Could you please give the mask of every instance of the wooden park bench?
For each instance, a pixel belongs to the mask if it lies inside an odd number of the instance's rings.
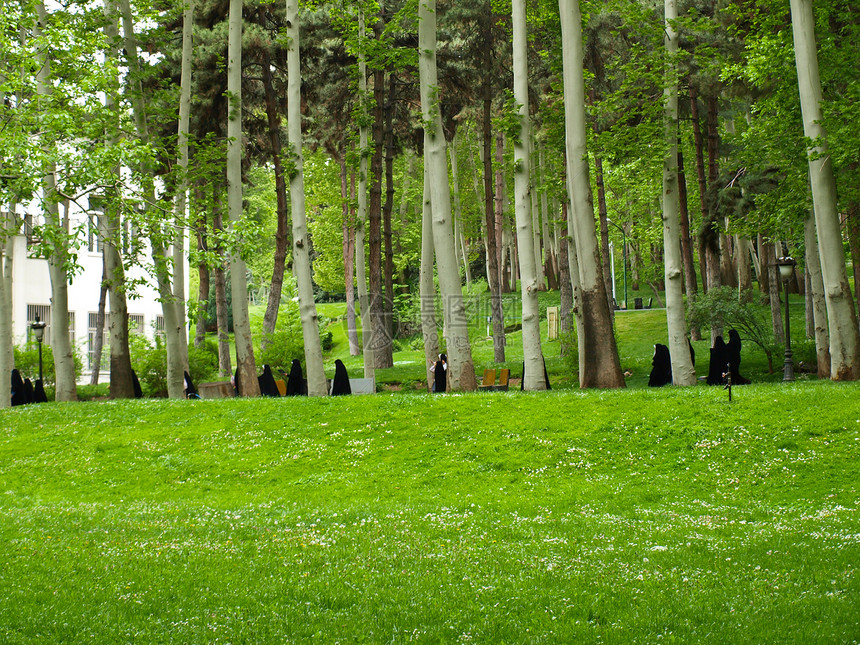
[[[498,384],[496,384],[496,369],[489,369],[484,371],[484,376],[480,385],[479,384],[479,389],[483,391],[507,391],[510,373],[510,369],[503,368],[498,371]]]

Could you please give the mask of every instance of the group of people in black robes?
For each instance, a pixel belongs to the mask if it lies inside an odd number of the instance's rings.
[[[285,382],[285,396],[308,396],[307,382],[304,377],[300,360],[295,358],[292,362],[289,374],[281,372]],[[335,374],[331,384],[330,395],[342,395],[351,394],[351,390],[348,373],[345,366],[338,358],[335,362]],[[260,392],[262,396],[279,397],[281,396],[274,374],[270,366],[266,363],[263,367],[263,372],[258,378]],[[237,396],[241,395],[241,385],[237,368],[233,380],[234,389]]]
[[[739,371],[741,347],[741,338],[736,330],[732,329],[729,332],[729,344],[725,343],[721,335],[715,338],[714,346],[710,350],[710,358],[709,371],[706,381],[708,385],[721,385],[726,383],[728,375],[731,375],[731,385],[741,385],[750,384],[749,380],[742,376]],[[655,349],[648,385],[652,387],[661,387],[672,383],[672,374],[671,359],[668,346],[657,343]],[[695,368],[695,353],[691,344],[688,339],[692,363]]]
[[[18,369],[13,369],[11,373],[11,405],[15,406],[33,403],[38,403],[47,402],[47,397],[44,390],[43,384],[41,379],[36,379],[35,383],[31,382],[29,378],[22,378]]]
[[[707,381],[708,385],[720,385],[726,383],[730,375],[732,385],[741,385],[750,384],[749,380],[742,376],[739,371],[741,347],[741,338],[736,330],[732,329],[729,332],[729,342],[726,344],[722,336],[715,337],[714,346],[710,349],[711,359]]]

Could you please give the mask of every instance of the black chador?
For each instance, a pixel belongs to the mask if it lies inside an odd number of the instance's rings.
[[[545,358],[542,357],[545,383],[545,390],[552,390],[546,366]],[[521,391],[524,391],[525,377],[525,360],[523,363],[523,376],[521,382]]]
[[[352,393],[347,370],[343,362],[339,358],[335,362],[335,374],[333,379],[330,393],[332,396],[339,395],[348,395]]]
[[[660,387],[672,384],[672,370],[670,354],[667,346],[659,343],[654,346],[655,349],[652,361],[652,370],[650,374],[648,385],[651,387]]]
[[[34,387],[34,402],[39,403],[44,403],[48,401],[44,388],[43,383],[41,379],[36,379]]]
[[[290,372],[288,376],[286,387],[286,396],[307,396],[307,386],[303,374],[301,364],[299,359],[293,359]]]
[[[727,360],[731,373],[732,381],[732,385],[743,385],[750,384],[750,381],[744,377],[739,372],[739,367],[741,359],[741,338],[736,330],[732,329],[729,332],[729,341],[726,346],[727,352]]]
[[[200,397],[190,375],[187,371],[184,371],[184,378],[185,394],[187,399],[199,399]]]
[[[725,379],[724,375],[728,369],[728,350],[722,336],[717,336],[714,342],[714,346],[710,350],[710,362],[707,380],[707,385],[720,385],[724,383]]]
[[[13,369],[11,373],[11,405],[14,406],[22,405],[26,403],[26,397],[24,389],[24,382],[18,369]]]
[[[141,385],[135,371],[132,368],[131,372],[133,384],[133,389],[135,397],[139,399],[143,397]]]
[[[276,397],[280,397],[280,393],[278,389],[271,369],[269,365],[265,363],[262,375],[258,377],[260,392],[262,396]]]
[[[447,371],[448,367],[446,354],[439,354],[439,360],[434,363],[430,368],[434,375],[434,379],[432,391],[438,393],[444,393],[447,389]]]

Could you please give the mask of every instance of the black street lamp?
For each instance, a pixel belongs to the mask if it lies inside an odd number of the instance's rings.
[[[608,218],[605,221],[618,229],[622,233],[623,255],[623,274],[624,296],[624,310],[628,309],[627,273],[627,249],[626,234],[623,228]]]
[[[782,257],[777,259],[776,263],[784,286],[785,304],[785,331],[786,343],[783,382],[795,382],[794,367],[792,356],[790,329],[789,306],[788,283],[794,273],[794,269],[796,265],[796,261],[790,257]]]
[[[46,323],[41,321],[39,315],[37,314],[33,323],[31,323],[31,327],[38,345],[39,367],[39,377],[40,383],[43,379],[42,343],[43,341]]]

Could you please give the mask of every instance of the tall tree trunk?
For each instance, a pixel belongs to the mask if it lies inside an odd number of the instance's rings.
[[[205,313],[204,305],[208,305],[210,286],[210,272],[205,260],[201,260],[198,265],[198,309],[196,319],[194,346],[198,348],[202,347],[205,341],[207,317]],[[208,250],[205,213],[200,212],[195,225],[198,252],[202,255]],[[202,195],[202,191],[197,193],[199,199]]]
[[[385,160],[386,196],[383,207],[383,229],[384,263],[383,277],[385,290],[384,307],[383,315],[388,325],[388,337],[392,344],[396,333],[396,326],[394,316],[394,257],[392,219],[393,204],[395,195],[394,176],[394,163],[395,153],[393,120],[396,97],[396,78],[390,66],[387,70],[389,95],[384,107],[384,118],[385,126],[384,135],[386,155]]]
[[[13,283],[12,279],[14,255],[14,238],[18,231],[20,222],[16,214],[16,205],[10,204],[8,212],[0,212],[0,375],[4,376],[0,380],[0,409],[10,407],[11,387],[9,375],[14,366],[14,358],[12,324],[12,291]],[[5,99],[0,88],[0,105]],[[3,78],[0,78],[0,87],[2,87]]]
[[[860,303],[860,203],[853,201],[847,205],[845,214],[846,224],[846,230],[852,264],[852,269],[854,281],[854,296],[855,302]]]
[[[498,264],[500,292],[505,293],[510,292],[510,285],[507,278],[505,254],[504,227],[504,201],[505,195],[504,156],[505,138],[503,132],[497,132],[495,139],[495,193],[494,197],[495,219],[493,230],[495,234],[499,258]]]
[[[184,326],[178,316],[179,305],[176,301],[171,284],[172,255],[168,253],[167,245],[176,241],[175,236],[169,232],[170,227],[163,227],[152,207],[156,200],[151,162],[144,162],[139,169],[144,180],[143,194],[155,275],[164,318],[167,359],[167,385],[169,398],[184,398],[183,368],[187,363],[187,356],[181,354],[186,345],[181,338],[184,333]],[[134,122],[138,138],[145,147],[151,141],[138,56],[138,44],[129,0],[120,0],[124,37],[124,47],[129,68],[129,77],[132,88],[130,97]]]
[[[219,353],[219,376],[228,377],[233,374],[231,362],[231,357],[229,339],[229,322],[226,283],[226,277],[224,267],[224,254],[220,241],[223,231],[223,220],[222,207],[217,197],[218,193],[223,190],[223,186],[213,185],[213,236],[216,241],[215,252],[219,259],[217,265],[213,267],[216,313],[216,322]]]
[[[458,148],[459,130],[453,136],[449,151],[452,181],[453,214],[454,226],[455,251],[458,257],[462,262],[467,286],[471,284],[471,275],[469,267],[469,261],[462,224],[462,209],[460,192],[458,158]]]
[[[824,286],[821,269],[814,214],[811,210],[804,224],[804,244],[806,251],[806,273],[810,282],[806,291],[806,298],[811,304],[817,363],[817,374],[819,378],[829,378],[831,374],[829,340],[829,334],[827,326],[827,316]]]
[[[768,274],[768,298],[770,306],[774,339],[777,344],[785,344],[785,332],[782,317],[781,301],[779,295],[779,273],[775,262],[776,257],[773,243],[765,243],[762,248],[761,255],[761,261],[764,269]]]
[[[106,266],[106,260],[103,253],[103,270],[99,298],[92,352],[94,358],[94,362],[91,366],[90,385],[95,387],[99,383],[104,341],[104,336],[106,313],[108,286],[108,276]]]
[[[228,83],[228,125],[227,164],[228,210],[232,231],[242,221],[243,209],[242,156],[243,151],[241,78],[242,74],[242,0],[229,0],[228,55],[227,77]],[[260,395],[256,364],[254,355],[248,308],[248,296],[246,276],[246,264],[237,249],[230,249],[230,264],[233,324],[238,374],[238,379],[241,384],[240,395],[247,397],[255,397]]]
[[[341,179],[342,214],[343,219],[342,230],[343,240],[342,244],[344,264],[345,293],[347,308],[347,334],[350,352],[350,356],[358,356],[361,352],[356,326],[355,297],[354,283],[355,277],[355,231],[353,223],[353,213],[348,183],[348,171],[345,151],[342,151],[339,158]],[[353,173],[352,193],[354,197],[355,190]]]
[[[181,87],[178,134],[180,179],[176,199],[175,234],[173,242],[173,288],[172,292],[178,329],[179,357],[183,373],[183,396],[185,395],[184,382],[184,372],[189,370],[188,353],[188,342],[185,309],[186,298],[185,289],[186,254],[185,247],[188,227],[187,218],[189,151],[189,124],[190,120],[193,44],[193,29],[195,5],[194,0],[187,0],[183,14],[183,29],[181,75],[180,83]]]
[[[698,294],[698,286],[693,251],[692,237],[690,230],[690,223],[686,177],[684,166],[684,157],[679,145],[678,156],[678,184],[681,243],[681,251],[683,263],[686,294],[690,301],[696,298]],[[691,340],[697,341],[701,340],[701,332],[697,326],[693,326],[690,331]]]
[[[103,242],[103,255],[109,291],[110,312],[108,319],[108,328],[110,351],[110,396],[115,399],[130,399],[135,397],[129,342],[125,271],[120,251],[122,247],[120,197],[115,189],[108,189],[105,211],[98,221]],[[105,6],[106,16],[105,33],[108,43],[106,56],[113,61],[118,61],[118,18],[115,3],[110,1]],[[113,116],[112,131],[106,135],[114,145],[118,145],[120,140],[119,89],[118,77],[105,97],[106,106]],[[115,176],[120,176],[121,169],[118,164],[113,170]]]
[[[376,69],[373,73],[374,106],[372,135],[373,139],[373,153],[371,159],[370,177],[371,181],[368,223],[369,312],[371,339],[375,368],[388,368],[393,366],[393,346],[389,325],[385,318],[383,300],[382,255],[382,166],[384,147],[383,131],[384,121],[384,70]],[[381,37],[382,27],[382,18],[377,21],[374,29],[377,39]]]
[[[367,205],[367,194],[369,142],[367,87],[367,68],[363,42],[366,37],[364,10],[359,8],[359,28],[360,52],[358,61],[359,79],[359,107],[361,118],[359,129],[359,170],[355,243],[356,277],[358,287],[362,333],[361,337],[363,352],[364,378],[371,378],[375,377],[375,362],[373,356],[370,309],[368,290],[365,236],[368,212]]]
[[[439,349],[438,326],[436,318],[434,274],[434,257],[432,219],[432,207],[430,190],[429,165],[424,163],[423,177],[422,242],[419,282],[421,324],[425,355],[425,369],[427,388],[428,392],[432,391],[434,380],[434,374],[431,368],[437,361],[439,356]]]
[[[612,293],[612,269],[610,265],[611,259],[609,249],[608,214],[606,201],[602,159],[599,155],[594,155],[595,173],[595,183],[597,188],[598,204],[598,217],[600,229],[601,264],[604,283],[607,287],[607,296],[610,309],[610,314],[614,316],[615,300]]]
[[[490,291],[490,303],[493,333],[494,362],[505,363],[505,335],[501,291],[500,267],[501,251],[499,243],[500,239],[496,234],[495,199],[493,187],[491,109],[492,103],[492,90],[490,81],[492,48],[493,44],[491,19],[492,13],[490,3],[487,1],[487,11],[481,24],[484,34],[482,88],[482,117],[481,121],[483,154],[481,155],[483,164],[484,210],[488,283]]]
[[[266,309],[263,320],[263,331],[260,348],[265,349],[271,341],[272,336],[275,332],[282,294],[288,243],[288,210],[285,174],[282,161],[281,120],[277,97],[274,89],[273,78],[268,52],[264,50],[262,65],[262,78],[264,90],[269,139],[272,150],[272,159],[275,181],[277,219],[273,271]]]
[[[521,275],[522,317],[522,332],[524,361],[523,390],[546,390],[546,382],[544,378],[544,364],[541,346],[539,307],[537,294],[538,290],[532,216],[532,189],[530,182],[531,161],[529,151],[529,143],[531,139],[528,117],[528,104],[527,30],[525,0],[512,0],[514,97],[518,105],[518,116],[519,134],[514,143],[515,189],[515,213]]]
[[[66,268],[69,253],[67,244],[56,244],[48,259],[51,288],[51,342],[54,359],[57,401],[77,401],[76,379],[73,348],[69,336],[70,320],[68,306],[68,276]],[[58,204],[59,196],[56,189],[56,165],[51,161],[45,161],[42,170],[42,197],[44,205],[46,222],[56,233],[60,239],[68,238],[68,219],[61,219]],[[51,73],[51,63],[48,53],[43,50],[38,53],[39,65],[36,78],[38,100],[45,104],[51,101],[53,90],[53,79]],[[34,32],[40,38],[47,26],[47,12],[42,0],[37,3],[38,20]],[[48,140],[43,140],[42,145],[48,149],[54,144]]]
[[[699,203],[703,229],[708,221],[708,211],[706,203],[707,181],[704,158],[704,146],[699,113],[698,92],[692,83],[689,87],[691,118],[693,129],[697,179],[699,191]],[[700,271],[702,279],[702,290],[705,294],[710,287],[708,280],[708,264],[706,247],[703,236],[699,236],[699,251]]]
[[[419,72],[425,143],[425,163],[429,165],[430,192],[433,217],[433,237],[447,337],[446,342],[449,360],[448,380],[453,391],[475,391],[477,387],[460,281],[455,260],[447,161],[446,144],[437,102],[438,85],[436,63],[436,0],[427,0],[419,4]]]
[[[674,60],[678,50],[678,35],[674,25],[678,17],[676,0],[664,0],[665,20],[664,40],[669,62],[669,78],[664,91],[664,134],[667,151],[664,158],[663,173],[663,223],[664,265],[668,343],[671,360],[673,386],[688,386],[696,384],[696,376],[688,346],[683,295],[678,166],[678,85]]]
[[[572,211],[569,216],[569,228],[574,232],[576,252],[568,255],[577,258],[582,295],[582,314],[583,333],[579,339],[580,355],[584,361],[580,376],[580,386],[585,387],[625,387],[625,382],[621,370],[603,278],[600,268],[599,247],[595,231],[593,207],[591,203],[586,150],[585,101],[582,49],[582,21],[578,0],[559,0],[562,31],[566,153],[568,186]]]
[[[314,300],[310,263],[310,242],[307,231],[305,208],[301,120],[301,78],[298,0],[287,0],[286,4],[288,85],[288,120],[291,168],[290,191],[293,226],[293,265],[296,278],[303,334],[308,391],[309,396],[324,396],[328,394],[326,379],[324,371],[319,328],[319,320]]]
[[[735,239],[737,270],[737,283],[741,298],[748,301],[751,297],[752,291],[751,242],[746,238],[737,235]]]
[[[807,140],[814,143],[808,147],[809,173],[812,192],[830,337],[831,376],[833,380],[857,380],[860,376],[860,335],[858,331],[857,316],[847,276],[836,196],[836,186],[828,147],[826,130],[822,124],[822,93],[819,72],[814,29],[815,25],[811,0],[790,0],[793,36],[804,130]]]
[[[530,191],[530,199],[533,253],[536,288],[540,291],[546,291],[546,278],[542,256],[541,233],[541,217],[539,207],[538,191],[539,189],[538,164],[534,162],[537,157],[535,149],[535,136],[529,135],[530,177],[531,186]]]

